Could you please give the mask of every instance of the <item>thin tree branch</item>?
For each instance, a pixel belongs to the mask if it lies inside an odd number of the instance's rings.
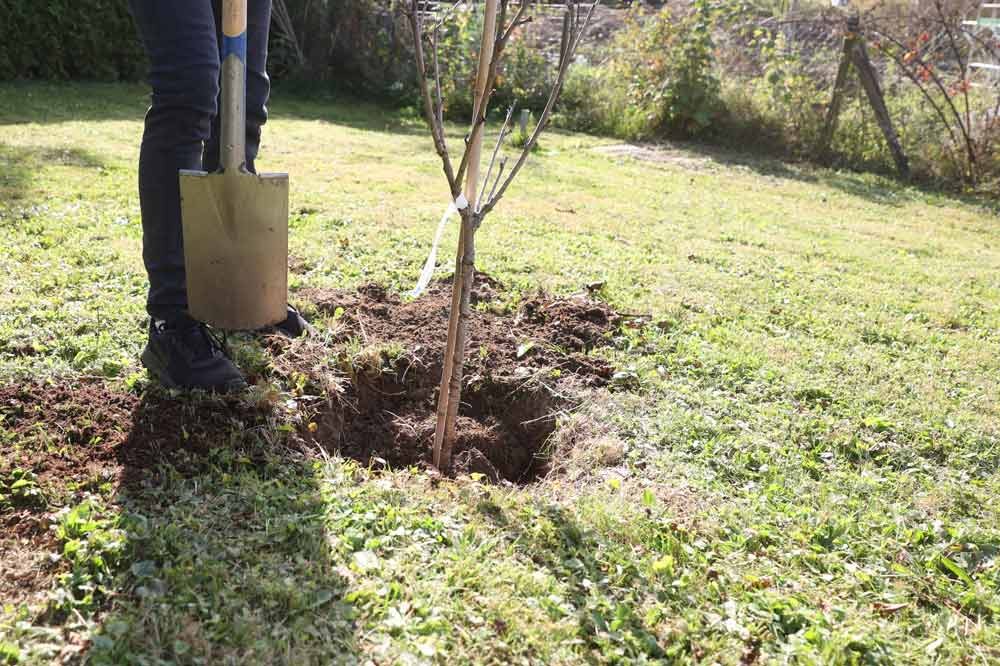
[[[494,47],[494,54],[490,62],[484,98],[474,117],[473,125],[469,137],[477,131],[478,126],[486,123],[486,113],[493,94],[500,61],[505,48],[513,34],[513,29],[518,23],[524,24],[522,17],[534,0],[523,0],[520,7],[511,24],[509,29],[503,32],[502,23],[497,23],[500,28]],[[458,182],[462,182],[468,167],[469,152],[466,151],[460,163],[456,175]],[[506,2],[500,5],[501,13],[505,13]]]
[[[496,144],[492,153],[487,171],[483,181],[481,192],[477,200],[480,204],[480,208],[496,162],[496,161],[501,150],[503,141],[507,135],[516,105],[514,103],[508,110],[505,120],[499,132]]]
[[[925,86],[907,64],[894,54],[889,55],[900,65],[902,70],[906,75],[918,88],[932,106],[936,110],[956,145],[965,144],[967,156],[971,169],[975,164],[975,154],[971,139],[963,121],[961,114],[955,106],[950,97],[945,86],[933,69],[917,54],[913,61],[924,70],[942,95],[956,123],[949,122],[944,111],[935,101]],[[899,40],[888,33],[877,30],[878,34],[887,39],[904,51],[908,51],[908,47]],[[955,134],[953,127],[957,124],[964,141],[959,141]]]
[[[506,167],[508,158],[504,156],[500,159],[500,163],[497,175],[494,180],[493,185],[490,191],[489,200],[492,199],[497,189],[497,187],[501,180],[503,174]],[[480,220],[481,222],[481,215]]]
[[[532,18],[524,18],[524,15],[531,4],[532,0],[523,0],[518,10],[513,19],[507,28],[502,30],[502,41],[505,45],[516,29],[521,26],[531,22]]]
[[[567,49],[559,65],[557,79],[550,93],[549,97],[532,134],[523,148],[521,154],[496,194],[482,207],[479,214],[483,217],[491,211],[503,196],[510,185],[523,167],[543,131],[547,125],[552,111],[560,96],[569,67],[573,59],[580,42],[588,27],[598,0],[594,0],[590,5],[587,14],[567,43]]]
[[[425,119],[430,127],[436,151],[441,159],[444,172],[454,200],[461,194],[461,180],[456,178],[449,155],[443,125],[440,114],[435,110],[435,105],[430,93],[423,50],[423,39],[422,22],[419,12],[419,0],[411,0],[410,10],[406,12],[414,37],[414,52],[419,86],[424,105]]]
[[[452,16],[460,5],[464,3],[467,0],[457,0],[449,9],[442,13],[442,15],[434,25],[431,32],[437,32]]]
[[[962,57],[961,51],[957,45],[951,26],[944,22],[944,31],[948,39],[954,57],[959,64],[961,77],[964,84],[967,78],[966,72],[967,68],[966,59]],[[962,90],[964,99],[965,113],[965,125],[971,133],[971,117],[969,100],[967,87],[963,85]],[[975,152],[970,142],[970,138],[966,132],[967,146],[970,151],[969,155],[970,161],[970,168],[975,168],[976,162]],[[941,0],[935,0],[935,6],[939,17],[943,19],[945,15]]]
[[[435,82],[436,110],[436,122],[442,129],[442,135],[443,137],[444,117],[444,108],[439,59],[439,33],[437,28],[433,33],[431,42],[433,59],[434,78]]]

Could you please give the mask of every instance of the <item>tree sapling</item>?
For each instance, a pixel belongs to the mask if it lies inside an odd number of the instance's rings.
[[[454,201],[462,219],[452,289],[452,300],[433,445],[433,464],[442,471],[450,467],[461,394],[465,350],[475,265],[475,235],[483,220],[494,208],[522,168],[549,122],[552,110],[560,96],[569,69],[598,1],[584,3],[572,0],[566,2],[556,78],[544,108],[512,167],[507,172],[507,159],[500,156],[504,140],[511,130],[513,107],[507,113],[480,186],[482,147],[489,104],[504,51],[514,33],[532,19],[526,15],[534,0],[485,0],[483,29],[473,96],[473,114],[471,126],[457,170],[453,166],[445,136],[438,42],[440,28],[462,1],[445,10],[426,36],[423,23],[430,5],[420,0],[411,0],[407,13],[414,37],[414,52],[424,113]],[[426,37],[431,49],[432,86],[425,56],[424,43]]]

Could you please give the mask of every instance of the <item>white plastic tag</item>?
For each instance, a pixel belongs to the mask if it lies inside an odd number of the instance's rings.
[[[438,225],[430,252],[422,270],[417,283],[410,295],[416,299],[426,288],[433,276],[436,263],[436,256],[446,226],[449,220],[455,213],[468,207],[470,202],[461,193],[458,198],[449,204]]]

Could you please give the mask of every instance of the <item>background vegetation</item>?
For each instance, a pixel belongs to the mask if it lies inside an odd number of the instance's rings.
[[[45,79],[66,79],[135,80],[141,76],[145,68],[145,61],[125,2],[118,0],[85,0],[80,2],[69,0],[3,0],[0,4],[0,80],[18,78]]]
[[[873,115],[856,83],[850,82],[839,129],[828,152],[819,143],[842,44],[845,14],[821,2],[785,0],[691,0],[659,7],[637,2],[626,11],[621,2],[604,2],[606,12],[570,78],[554,122],[561,127],[632,140],[687,139],[749,147],[775,154],[864,170],[891,172],[894,166]],[[883,80],[889,109],[918,180],[937,186],[995,191],[999,174],[997,92],[994,86],[975,86],[968,65],[976,35],[961,33],[960,20],[975,13],[972,0],[923,0],[914,4],[886,0],[858,2],[873,61]],[[280,86],[312,92],[335,89],[397,105],[417,107],[410,39],[399,0],[277,0],[283,21],[276,21],[270,45],[272,74]],[[0,78],[64,78],[137,79],[145,66],[124,3],[102,0],[44,3],[13,0],[4,4],[0,21],[14,36],[0,50]],[[521,39],[514,41],[498,84],[498,108],[517,102],[522,108],[539,109],[553,73],[552,11],[542,9]],[[469,74],[477,46],[480,21],[474,8],[462,6],[440,32],[445,106],[452,119],[470,115]],[[997,44],[981,38],[983,48],[996,50]]]
[[[716,149],[712,141],[813,160],[840,42],[842,19],[801,3],[802,21],[781,24],[792,3],[698,3],[636,11],[612,30],[601,23],[567,90],[558,123],[616,137],[697,140],[655,150],[568,131],[550,133],[480,246],[479,266],[502,284],[489,307],[512,308],[540,287],[567,296],[588,286],[629,318],[596,353],[619,370],[613,385],[558,421],[566,453],[560,472],[526,487],[488,485],[472,477],[437,484],[419,469],[377,470],[334,453],[310,456],[288,445],[299,401],[334,397],[277,367],[274,351],[253,336],[231,335],[234,353],[262,382],[234,405],[196,396],[161,395],[137,363],[146,336],[136,157],[148,89],[131,83],[0,83],[0,385],[12,395],[30,385],[99,387],[109,395],[151,399],[106,429],[123,439],[151,406],[170,404],[192,418],[224,412],[224,434],[207,454],[164,459],[149,484],[126,485],[95,468],[79,484],[59,485],[34,468],[0,473],[0,521],[33,520],[48,546],[8,540],[0,566],[32,556],[50,584],[28,602],[0,598],[0,663],[54,663],[88,653],[91,663],[547,663],[830,663],[834,664],[995,663],[1000,657],[1000,407],[1000,260],[995,213],[955,197],[883,178]],[[413,351],[370,344],[363,331],[344,344],[329,342],[342,321],[321,311],[309,291],[376,283],[398,293],[413,285],[440,210],[440,167],[411,99],[407,38],[390,3],[315,1],[287,6],[296,35],[274,32],[274,70],[283,85],[337,83],[388,105],[277,93],[262,155],[268,169],[292,172],[290,296],[321,330],[322,357],[344,372],[383,371],[381,359]],[[964,70],[922,38],[925,20],[872,2],[872,20],[901,43],[871,48],[904,141],[921,179],[958,188],[989,187],[992,152],[985,93],[952,87]],[[22,78],[130,78],[141,63],[124,14],[107,6],[104,25],[36,40],[51,51],[5,50],[6,75]],[[79,429],[53,426],[53,409],[27,413],[0,401],[0,460],[10,451],[57,452],[100,444]],[[852,87],[830,162],[874,170],[890,168],[874,123]],[[461,12],[443,37],[450,142],[459,143],[468,123],[462,78],[478,18]],[[542,16],[512,53],[499,96],[529,107],[551,63]],[[52,7],[68,32],[77,8],[21,3],[18,38],[29,43]],[[251,428],[239,415],[263,401],[275,406],[273,421]],[[921,75],[927,63],[947,81],[943,91]],[[976,145],[975,178],[961,140],[966,133]],[[967,118],[933,112],[928,97]]]

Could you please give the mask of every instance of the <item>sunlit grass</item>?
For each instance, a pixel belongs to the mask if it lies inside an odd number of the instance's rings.
[[[577,292],[593,281],[618,310],[651,315],[651,325],[621,331],[608,355],[635,380],[585,410],[613,431],[616,453],[611,461],[525,489],[487,488],[469,480],[435,486],[420,473],[373,474],[337,459],[315,462],[264,451],[265,462],[250,464],[219,452],[195,478],[167,474],[155,489],[118,498],[130,549],[108,614],[86,618],[81,632],[96,636],[96,662],[255,663],[582,663],[797,661],[808,663],[986,663],[1000,658],[1000,545],[998,411],[1000,388],[1000,254],[996,217],[969,205],[875,177],[790,166],[737,154],[685,154],[687,161],[643,162],[594,150],[609,142],[582,135],[552,134],[479,236],[478,266],[516,291]],[[144,281],[135,169],[146,92],[139,86],[2,85],[0,98],[0,378],[100,376],[122,386],[134,384],[144,332]],[[291,173],[293,295],[305,287],[347,287],[374,281],[402,291],[414,283],[448,194],[429,140],[418,118],[345,100],[303,101],[279,96],[273,102],[259,167]],[[40,663],[53,643],[50,626],[29,616],[21,627],[0,619],[0,639]],[[454,227],[441,256],[454,251]]]

